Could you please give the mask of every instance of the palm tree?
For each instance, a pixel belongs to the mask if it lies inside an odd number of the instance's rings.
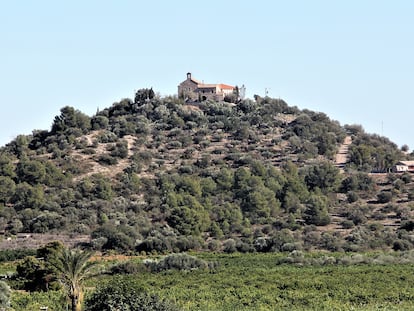
[[[80,311],[83,297],[83,282],[87,277],[91,275],[91,268],[97,263],[89,261],[93,253],[79,250],[71,250],[64,248],[58,255],[55,262],[51,263],[57,269],[57,278],[65,287],[67,291],[67,295],[71,302],[71,311]]]

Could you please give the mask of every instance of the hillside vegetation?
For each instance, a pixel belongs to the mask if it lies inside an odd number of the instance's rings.
[[[267,311],[274,310],[357,310],[361,311],[386,310],[412,310],[414,294],[412,264],[392,264],[397,257],[384,254],[366,257],[360,254],[342,255],[331,253],[327,256],[319,254],[308,257],[317,263],[310,265],[280,263],[285,259],[285,254],[236,254],[198,253],[201,262],[213,262],[217,265],[212,270],[205,267],[186,269],[175,267],[165,271],[146,271],[140,259],[135,258],[119,262],[110,262],[110,272],[88,280],[85,306],[83,310],[114,310],[114,305],[126,309],[144,293],[165,299],[169,302],[170,308],[150,306],[148,298],[144,308],[136,308],[131,310],[197,310],[204,311],[221,310],[225,311],[236,310],[250,311],[255,310]],[[32,292],[16,291],[12,296],[13,310],[19,311],[40,310],[39,306],[46,306],[55,311],[67,310],[63,291],[50,290],[46,292]],[[412,261],[414,252],[403,252]],[[301,258],[296,250],[295,258]],[[181,256],[175,254],[163,258]],[[132,296],[130,289],[135,289]]]
[[[318,249],[356,251],[372,249],[408,250],[414,246],[413,229],[414,186],[411,174],[369,174],[389,170],[397,161],[411,158],[386,138],[365,133],[361,126],[342,126],[324,114],[289,106],[283,100],[257,97],[234,103],[208,101],[189,104],[175,97],[158,97],[149,88],[137,91],[134,99],[124,99],[90,117],[72,107],[64,107],[54,119],[50,130],[35,130],[32,135],[19,136],[0,150],[0,230],[13,240],[18,232],[82,235],[90,235],[89,247],[98,250],[164,252],[206,249],[230,252],[269,252]],[[333,163],[339,148],[347,135],[353,139],[343,173]]]

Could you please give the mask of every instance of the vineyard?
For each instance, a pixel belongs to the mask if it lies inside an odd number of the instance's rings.
[[[186,270],[167,270],[160,272],[151,272],[142,268],[131,273],[103,274],[88,281],[88,296],[98,284],[122,282],[132,283],[143,290],[169,300],[183,310],[198,310],[202,311],[221,310],[380,310],[414,310],[413,264],[389,263],[385,265],[383,261],[403,262],[414,254],[409,253],[397,255],[375,254],[359,255],[329,254],[330,258],[323,254],[306,254],[307,261],[286,263],[290,255],[284,254],[197,254],[198,258],[210,263],[214,263],[213,268]],[[58,291],[30,293],[14,292],[12,305],[16,311],[33,310],[42,305],[47,305],[51,311],[63,311],[62,302],[64,296]],[[121,261],[102,261],[107,270],[127,262],[141,265],[144,259],[137,257]]]

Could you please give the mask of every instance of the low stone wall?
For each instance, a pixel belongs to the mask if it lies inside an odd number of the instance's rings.
[[[70,248],[76,246],[77,244],[90,242],[90,235],[81,235],[73,236],[75,235],[53,234],[24,233],[20,233],[15,236],[10,237],[4,236],[0,237],[0,250],[9,249],[36,249],[49,243],[49,242],[58,241],[62,242],[65,246]]]

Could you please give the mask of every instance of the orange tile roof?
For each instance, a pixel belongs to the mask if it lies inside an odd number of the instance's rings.
[[[222,89],[234,89],[234,87],[229,85],[223,84],[218,84],[218,86]]]
[[[223,90],[224,89],[230,90],[234,89],[234,86],[232,86],[225,84],[205,84],[191,77],[191,73],[190,75],[190,81],[191,81],[198,85],[196,86],[199,88],[218,88]]]

